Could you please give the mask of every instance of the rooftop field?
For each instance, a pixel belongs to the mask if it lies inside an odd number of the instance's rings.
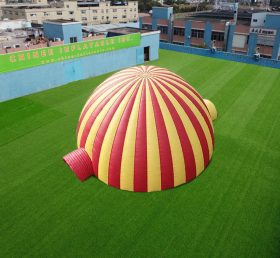
[[[180,257],[265,257],[272,258],[280,256],[280,70],[160,50],[160,60],[148,63],[168,68],[186,79],[205,98],[212,100],[217,108],[220,117],[214,122],[215,132],[215,148],[211,163],[201,176],[190,183],[170,190],[152,193],[135,193],[123,191],[110,187],[93,177],[83,183],[79,182],[62,160],[62,156],[77,148],[75,132],[79,114],[89,95],[109,74],[76,82],[54,89],[9,101],[0,104],[0,257]]]

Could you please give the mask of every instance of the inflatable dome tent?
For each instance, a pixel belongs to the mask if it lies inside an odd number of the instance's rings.
[[[95,176],[106,184],[120,189],[138,192],[158,191],[175,187],[192,180],[200,174],[207,166],[213,153],[214,139],[212,119],[204,101],[194,88],[193,88],[180,77],[169,70],[153,66],[139,66],[126,69],[116,73],[103,82],[88,99],[81,113],[77,128],[77,141],[78,149],[65,156],[64,160],[74,172],[81,182],[91,176]]]

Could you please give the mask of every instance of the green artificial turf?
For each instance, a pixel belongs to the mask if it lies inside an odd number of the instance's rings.
[[[81,184],[62,160],[62,156],[75,149],[75,132],[78,116],[88,96],[96,86],[110,75],[106,75],[71,83],[65,86],[2,103],[0,107],[0,257],[203,257],[265,257],[272,258],[280,257],[280,77],[280,70],[160,50],[160,60],[149,63],[168,68],[182,76],[199,91],[202,96],[214,101],[220,117],[214,122],[215,132],[215,148],[212,161],[204,173],[192,182],[171,190],[153,193],[135,193],[118,190],[104,184],[94,177]]]

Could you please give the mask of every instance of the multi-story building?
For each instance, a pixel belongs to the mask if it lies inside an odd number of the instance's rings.
[[[88,25],[112,23],[119,23],[136,22],[138,19],[138,1],[132,1],[113,4],[109,1],[102,1],[98,2],[90,1],[72,1],[70,0],[64,1],[62,7],[58,7],[48,4],[46,0],[32,0],[32,4],[16,4],[6,5],[2,7],[3,15],[4,18],[15,19],[26,19],[26,20],[36,24],[42,24],[44,20],[68,19],[82,22],[82,25]]]
[[[3,17],[2,8],[1,10],[2,6],[6,5],[5,4],[5,0],[0,0],[0,19],[1,21]]]
[[[140,23],[142,28],[147,29],[161,30],[160,39],[163,42],[167,42],[182,45],[187,45],[195,47],[209,48],[214,44],[217,50],[237,53],[242,54],[247,54],[249,50],[248,48],[249,38],[251,34],[255,34],[256,40],[256,46],[260,54],[260,56],[269,58],[278,56],[274,49],[279,48],[278,36],[280,39],[280,14],[262,13],[253,14],[251,22],[251,26],[240,24],[232,24],[231,22],[187,20],[177,19],[169,19],[171,10],[159,7],[153,7],[153,16],[149,17],[142,17]]]

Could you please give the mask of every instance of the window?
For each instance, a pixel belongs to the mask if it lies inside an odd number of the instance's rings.
[[[31,13],[30,15],[31,17],[35,17],[38,16],[34,13]]]
[[[82,21],[87,21],[87,17],[82,17]]]
[[[126,15],[122,15],[122,18],[127,18],[127,16]]]
[[[70,43],[74,43],[77,42],[77,37],[70,37]]]
[[[185,35],[185,31],[184,28],[178,28],[174,27],[174,35],[183,36]]]
[[[57,14],[58,15],[62,15],[62,11],[58,11]]]
[[[66,5],[66,8],[69,8],[69,5]]]
[[[86,14],[86,10],[81,10],[81,14]]]
[[[135,13],[136,12],[136,8],[134,8]]]
[[[253,19],[253,22],[258,22],[258,20],[257,19]]]
[[[166,26],[158,26],[157,29],[160,30],[161,34],[167,34],[168,32],[168,27]]]
[[[94,15],[93,20],[97,20],[97,16],[95,16]]]
[[[102,21],[104,18],[104,16],[102,16]]]
[[[181,45],[185,45],[184,44],[183,42],[173,42],[173,44]]]
[[[217,32],[213,31],[211,36],[211,40],[224,41],[224,33],[222,32]]]
[[[152,25],[146,24],[142,24],[142,29],[152,30]]]
[[[15,15],[18,15],[18,12],[16,10]]]
[[[97,13],[99,11],[95,10],[92,10],[92,13]]]
[[[49,13],[48,12],[44,12],[44,16],[49,16]]]
[[[104,10],[102,8],[101,13],[104,13]]]
[[[117,12],[117,9],[113,9],[113,12]]]
[[[69,14],[72,15],[74,14],[74,11],[69,11]]]
[[[118,17],[117,16],[113,16],[113,19],[117,19]]]
[[[205,31],[201,30],[192,29],[191,36],[191,37],[198,38],[203,38],[204,36],[204,32]]]

